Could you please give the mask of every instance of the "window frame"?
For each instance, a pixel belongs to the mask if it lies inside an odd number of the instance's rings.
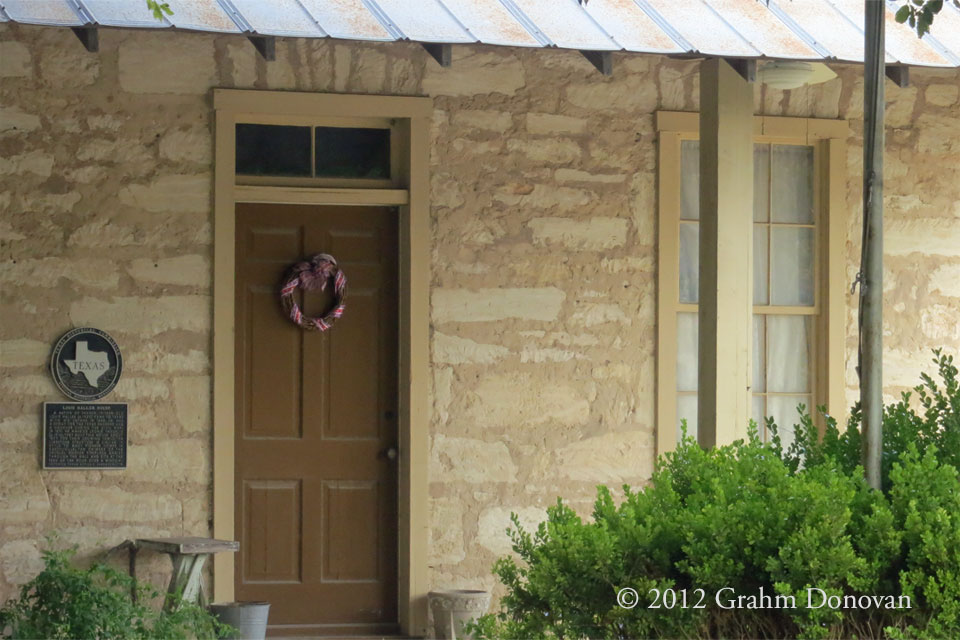
[[[844,298],[846,247],[846,141],[849,128],[846,120],[760,116],[753,116],[753,143],[813,146],[815,221],[818,227],[814,268],[814,345],[810,369],[815,372],[813,390],[814,406],[825,405],[829,414],[843,424],[846,414],[845,383],[845,302]],[[658,136],[658,278],[656,438],[658,455],[674,450],[677,442],[677,393],[676,386],[677,360],[677,313],[696,311],[699,306],[679,302],[679,232],[681,216],[681,141],[699,139],[699,114],[695,112],[656,112]],[[753,308],[783,314],[802,308],[755,304]],[[823,421],[818,416],[817,423],[822,431]]]

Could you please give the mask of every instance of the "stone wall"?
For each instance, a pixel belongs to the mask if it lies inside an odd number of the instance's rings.
[[[559,494],[587,512],[597,484],[643,483],[654,463],[656,251],[656,139],[652,116],[657,109],[693,111],[697,108],[697,62],[616,54],[613,77],[602,77],[577,52],[456,46],[452,68],[442,70],[417,45],[278,40],[276,62],[265,63],[243,37],[100,30],[101,53],[87,55],[70,31],[3,25],[0,29],[0,351],[0,600],[36,569],[38,540],[53,529],[88,553],[145,534],[207,535],[210,515],[210,444],[212,117],[211,86],[434,96],[432,144],[432,414],[430,447],[430,588],[494,586],[489,570],[494,558],[510,550],[504,531],[511,511],[534,523]],[[960,145],[956,111],[958,76],[953,72],[915,71],[911,89],[887,88],[891,102],[888,165],[888,391],[912,384],[930,346],[960,347],[956,318],[960,308],[960,216],[956,158]],[[59,397],[45,368],[50,346],[73,325],[95,325],[112,333],[125,352],[125,374],[111,399],[130,402],[130,465],[127,471],[38,471],[39,405]],[[840,79],[791,93],[757,88],[758,114],[850,118],[848,260],[851,279],[859,256],[860,84],[857,68],[839,68]],[[855,298],[849,298],[848,362],[855,362]],[[856,377],[848,366],[851,400]]]

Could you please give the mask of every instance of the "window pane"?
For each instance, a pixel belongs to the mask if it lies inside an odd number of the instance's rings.
[[[697,394],[679,394],[677,398],[677,414],[678,418],[677,425],[677,440],[679,444],[681,438],[682,432],[681,428],[682,420],[686,419],[687,423],[687,435],[695,439],[697,438],[697,419],[698,415],[697,406]]]
[[[814,232],[813,228],[797,227],[782,227],[774,226],[772,230],[771,267],[772,268],[770,297],[772,305],[810,306],[814,305]]]
[[[766,337],[767,343],[767,390],[773,392],[810,392],[810,379],[809,358],[812,336],[812,325],[811,316],[802,316],[798,315],[786,316],[768,315],[766,319],[767,327]]]
[[[808,413],[810,406],[810,395],[792,395],[788,396],[767,396],[767,403],[768,413],[775,418],[782,445],[786,450],[794,441],[794,427],[800,420],[797,410],[797,405],[804,404]]]
[[[757,425],[759,434],[763,440],[764,438],[764,425],[765,409],[764,402],[765,398],[763,395],[753,394],[751,401],[751,418]]]
[[[769,236],[769,225],[755,224],[753,236],[754,251],[753,262],[753,290],[754,304],[761,305],[769,305],[769,275],[768,271],[769,261]]]
[[[769,220],[770,174],[770,147],[766,144],[755,144],[754,159],[754,222],[765,222]]]
[[[376,178],[390,179],[390,129],[315,127],[316,146],[315,155],[316,177]]]
[[[698,313],[679,313],[677,317],[677,391],[697,391],[698,362]]]
[[[766,319],[764,315],[758,314],[753,315],[753,348],[752,352],[753,368],[752,390],[755,392],[762,392],[766,390]]]
[[[774,145],[772,153],[772,189],[773,221],[795,223],[812,224],[814,220],[813,211],[813,149],[807,146]]]
[[[251,124],[236,124],[236,173],[242,175],[275,176],[302,176],[309,177],[311,173],[310,155],[311,151],[310,127]]]
[[[699,223],[681,223],[679,227],[679,302],[684,303],[698,303],[699,274]]]
[[[681,141],[681,219],[694,220],[699,220],[699,141]]]

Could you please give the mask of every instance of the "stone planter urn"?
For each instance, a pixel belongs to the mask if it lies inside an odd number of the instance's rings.
[[[429,605],[433,614],[436,638],[444,640],[469,640],[473,637],[464,630],[464,624],[486,613],[491,601],[491,595],[488,591],[476,590],[448,590],[446,591],[433,591],[428,594]]]

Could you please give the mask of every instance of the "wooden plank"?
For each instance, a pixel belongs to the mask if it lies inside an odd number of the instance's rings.
[[[380,205],[389,206],[408,205],[409,199],[408,191],[404,189],[370,189],[322,188],[254,185],[236,185],[234,189],[236,203],[321,204]]]
[[[198,537],[174,537],[172,538],[153,538],[137,539],[136,543],[139,549],[147,549],[170,554],[208,554],[224,552],[235,552],[239,550],[239,542],[231,540],[222,540]]]

